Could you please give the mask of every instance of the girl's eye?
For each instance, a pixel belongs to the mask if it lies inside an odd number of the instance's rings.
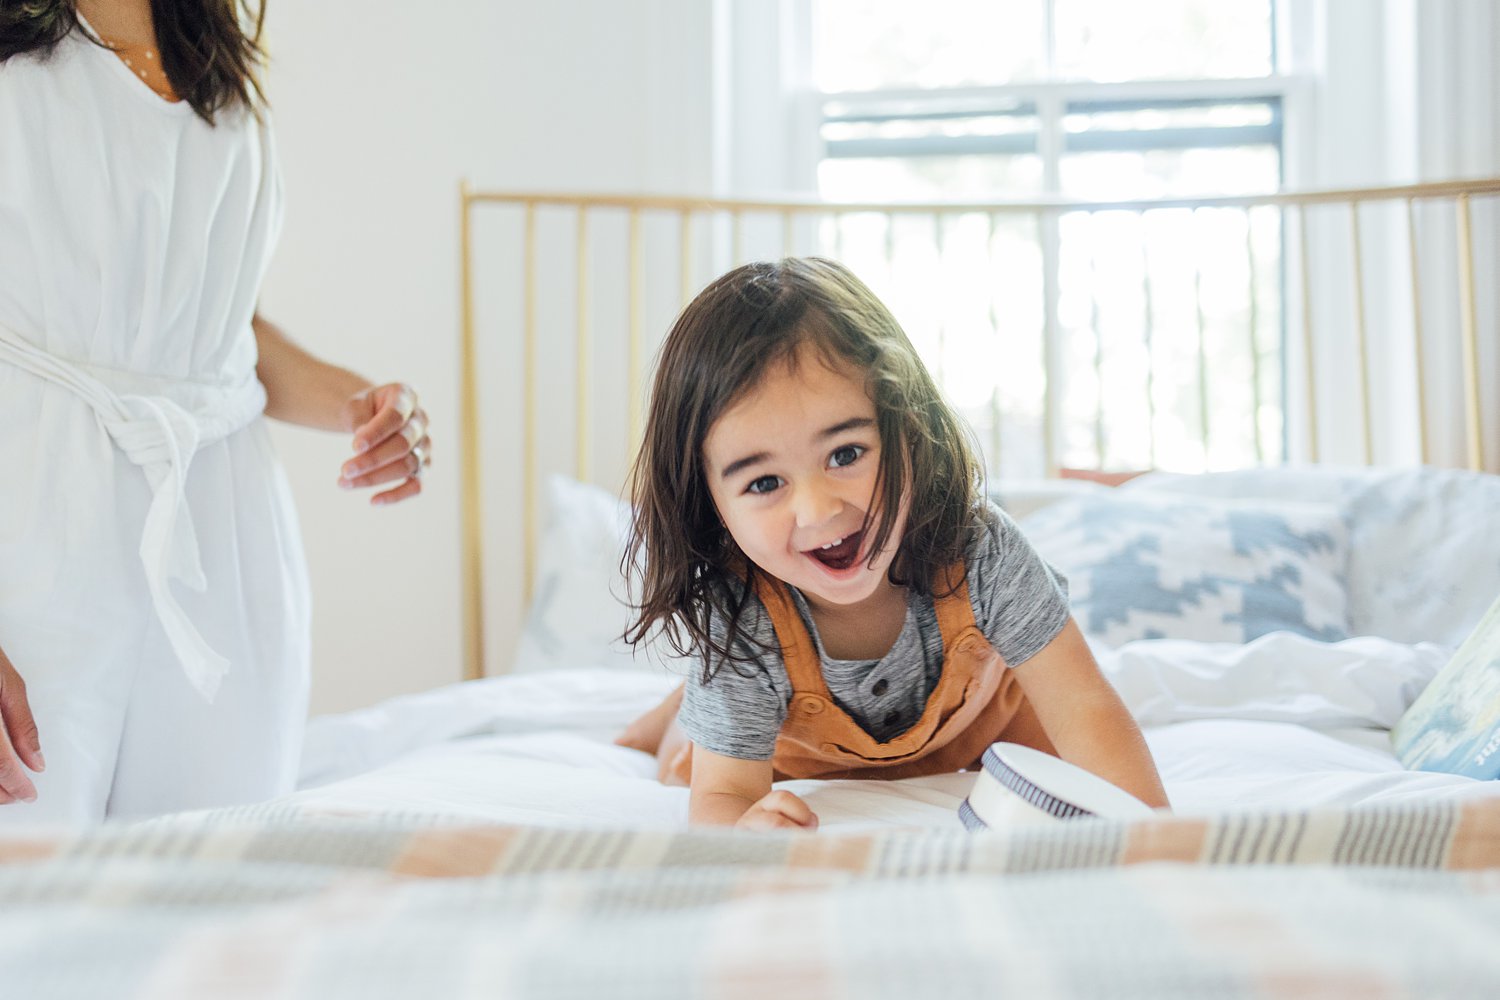
[[[868,450],[864,446],[856,445],[846,445],[835,450],[831,455],[829,461],[830,467],[839,468],[851,465]]]
[[[773,491],[780,485],[780,481],[779,477],[773,476],[764,476],[756,479],[749,483],[745,491],[752,494],[765,494]]]

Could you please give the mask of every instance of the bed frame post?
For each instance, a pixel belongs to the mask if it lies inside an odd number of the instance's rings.
[[[1468,193],[1461,193],[1457,199],[1457,207],[1461,322],[1465,404],[1469,470],[1482,472],[1484,465],[1484,451],[1481,412],[1475,287],[1472,243],[1470,199]]]
[[[461,342],[460,401],[463,432],[461,442],[461,491],[463,544],[460,556],[463,569],[462,609],[464,645],[464,679],[471,680],[484,676],[482,502],[480,475],[479,421],[476,384],[478,368],[475,339],[472,272],[471,189],[465,179],[460,185],[461,291]]]

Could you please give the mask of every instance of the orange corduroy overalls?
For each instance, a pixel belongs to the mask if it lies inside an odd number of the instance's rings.
[[[976,767],[985,749],[1002,738],[1056,753],[1013,674],[976,624],[962,565],[949,568],[936,591],[935,606],[945,657],[940,679],[918,721],[905,732],[884,743],[875,740],[835,702],[822,675],[817,649],[784,584],[762,577],[756,586],[779,640],[792,691],[786,719],[779,734],[772,759],[775,778],[902,778],[956,771]]]

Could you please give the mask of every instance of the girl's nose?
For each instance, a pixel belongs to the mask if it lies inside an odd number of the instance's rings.
[[[798,528],[813,528],[825,524],[839,514],[843,507],[842,500],[832,492],[812,483],[796,487],[793,500],[796,520]]]

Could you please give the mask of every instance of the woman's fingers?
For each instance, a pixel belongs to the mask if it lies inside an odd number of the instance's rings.
[[[376,408],[372,417],[354,430],[354,447],[357,453],[367,452],[401,430],[420,411],[415,390],[403,383],[395,383],[378,387],[368,391],[367,395]],[[425,413],[422,422],[425,426]]]
[[[5,801],[33,801],[36,797],[35,787],[25,772],[20,754],[25,754],[33,770],[40,770],[41,759],[35,726],[26,696],[24,682],[7,659],[0,652],[0,718],[4,719],[0,731],[0,791],[8,797]]]
[[[424,437],[402,455],[365,474],[352,479],[341,479],[339,484],[345,488],[369,487],[392,482],[401,483],[397,488],[378,494],[370,499],[373,504],[382,505],[397,502],[419,494],[421,490],[421,472],[430,462],[430,440]]]
[[[425,434],[425,429],[412,422],[400,433],[389,438],[370,452],[350,459],[341,467],[340,486],[346,488],[369,486],[417,475],[431,461],[431,441]]]
[[[27,776],[20,761],[3,735],[0,735],[0,789],[9,797],[8,801],[34,801],[36,797],[35,787]]]
[[[355,456],[344,463],[338,483],[344,489],[373,487],[393,483],[399,484],[370,498],[373,505],[388,505],[420,494],[422,472],[431,462],[431,441],[427,434],[428,416],[418,404],[416,391],[404,383],[392,383],[368,390],[353,398],[348,406],[362,407],[367,414],[373,406],[374,413],[354,430]]]
[[[45,761],[42,754],[38,730],[30,708],[24,681],[4,652],[0,648],[0,726],[21,758],[31,770],[39,772],[45,769]]]
[[[371,499],[371,503],[375,505],[385,505],[398,502],[417,495],[421,492],[421,481],[419,476],[413,475],[395,489],[374,495]]]

